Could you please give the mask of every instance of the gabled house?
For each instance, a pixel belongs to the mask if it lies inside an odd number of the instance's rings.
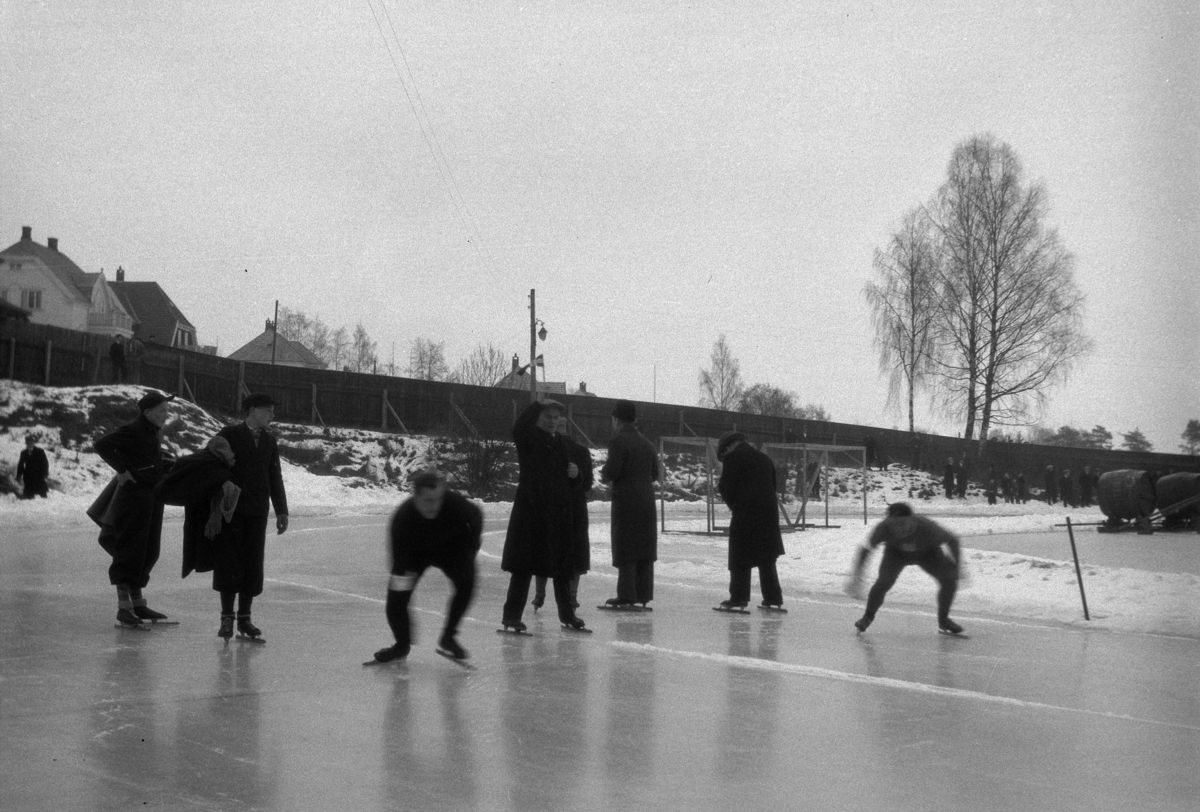
[[[196,329],[156,281],[140,282],[125,281],[125,270],[118,266],[115,281],[109,284],[133,320],[133,335],[144,343],[155,343],[195,351],[202,351],[196,340]]]
[[[300,367],[316,369],[325,369],[327,364],[301,343],[289,340],[276,334],[271,320],[267,320],[263,332],[228,356],[232,360],[274,364],[282,366]]]
[[[514,355],[512,359],[512,370],[492,386],[499,388],[529,391],[530,387],[530,380],[528,376],[529,365],[520,365],[518,357]],[[566,383],[538,380],[536,386],[539,393],[550,395],[567,395]],[[540,354],[537,359],[537,367],[544,367]]]
[[[58,249],[58,238],[48,238],[47,245],[43,246],[33,241],[30,226],[23,226],[21,240],[0,252],[0,300],[28,311],[30,322],[107,335],[129,337],[133,335],[133,319],[108,283],[103,272],[86,273]]]

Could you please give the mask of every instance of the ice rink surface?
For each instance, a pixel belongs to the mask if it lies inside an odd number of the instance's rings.
[[[1023,620],[957,614],[970,639],[936,634],[931,581],[927,604],[888,603],[866,635],[853,633],[862,605],[838,596],[788,593],[786,616],[718,614],[709,608],[725,596],[699,585],[658,583],[653,613],[616,615],[593,608],[614,592],[613,570],[602,560],[580,586],[581,614],[595,634],[562,631],[550,607],[526,614],[532,637],[496,634],[506,577],[499,571],[500,527],[487,525],[477,597],[459,634],[476,670],[463,669],[433,652],[448,587],[438,571],[427,572],[414,598],[418,640],[407,663],[366,669],[360,664],[391,639],[382,611],[386,577],[383,515],[295,519],[288,535],[268,541],[268,584],[253,613],[266,645],[217,639],[218,604],[207,575],[180,580],[178,520],[164,526],[164,553],[145,595],[182,625],[141,632],[114,629],[115,598],[93,527],[4,531],[0,551],[0,809],[6,810],[653,810],[1081,810],[1195,810],[1200,808],[1200,641],[1182,637],[1091,631]]]

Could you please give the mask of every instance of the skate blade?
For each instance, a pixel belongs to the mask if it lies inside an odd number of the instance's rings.
[[[938,632],[941,635],[946,637],[966,640],[971,638],[965,632],[954,632],[947,630],[939,629]]]
[[[464,659],[457,658],[448,651],[439,648],[435,650],[437,654],[446,658],[453,662],[460,667],[471,672],[475,670],[475,666]]]
[[[787,614],[788,610],[784,608],[780,607],[759,606],[758,609],[764,613],[773,614]]]
[[[149,626],[142,624],[128,624],[116,623],[113,628],[137,631],[148,631],[150,630]]]
[[[533,636],[528,630],[522,630],[509,627],[500,627],[496,631],[501,634],[508,634],[518,636]]]
[[[638,613],[652,610],[647,607],[641,607],[634,605],[616,605],[607,604],[595,606],[597,609],[603,611],[626,612]]]
[[[265,644],[265,639],[261,636],[252,636],[239,633],[236,636],[237,639],[258,644]]]
[[[407,658],[398,658],[387,661],[381,661],[373,659],[362,663],[363,667],[392,666],[407,665]]]
[[[149,620],[144,621],[152,626],[176,626],[180,625],[180,621],[164,620]]]
[[[736,608],[715,606],[712,607],[714,611],[733,614],[742,614],[746,615],[750,614],[750,610],[743,608]]]
[[[577,633],[582,633],[589,634],[594,633],[592,629],[585,627],[575,627],[562,624],[562,628],[567,631]]]

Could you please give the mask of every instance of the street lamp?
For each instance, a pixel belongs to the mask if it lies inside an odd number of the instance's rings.
[[[531,402],[536,401],[537,397],[537,382],[536,378],[537,356],[536,345],[538,339],[545,340],[548,332],[544,323],[536,317],[536,289],[531,289],[529,297],[530,301],[530,392]]]

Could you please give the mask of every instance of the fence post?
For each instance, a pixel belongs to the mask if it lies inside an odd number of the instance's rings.
[[[237,386],[235,391],[233,409],[233,414],[240,414],[240,406],[245,388],[244,378],[245,374],[245,361],[238,361],[238,367]]]
[[[10,346],[9,353],[9,362],[8,377],[13,380],[16,381],[15,370],[15,361],[17,341],[16,337],[12,336],[9,341]]]
[[[185,377],[184,375],[185,367],[183,354],[179,356],[178,371],[176,394],[182,394],[185,389]]]
[[[386,432],[387,428],[388,416],[387,414],[389,405],[387,388],[382,389],[381,408],[381,430]]]
[[[45,353],[44,386],[49,386],[51,379],[52,344],[52,340],[48,338],[46,342]]]
[[[93,378],[93,386],[99,383],[101,363],[102,363],[102,351],[99,345],[96,349],[94,366],[92,378]],[[125,381],[119,381],[122,383]]]
[[[318,393],[316,383],[311,383],[311,405],[310,422],[317,422],[319,411],[317,407],[317,397]],[[321,421],[323,424],[323,419]]]

